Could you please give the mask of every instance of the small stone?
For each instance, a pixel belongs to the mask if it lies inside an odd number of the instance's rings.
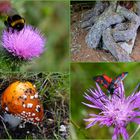
[[[112,25],[120,23],[123,21],[124,21],[124,17],[112,11],[112,6],[110,6],[98,19],[92,27],[87,35],[85,40],[86,40],[87,45],[91,48],[97,48],[98,45],[100,41],[102,35],[105,30]]]
[[[103,41],[106,47],[118,61],[124,62],[128,62],[132,61],[132,60],[129,55],[125,50],[121,48],[119,44],[115,42],[111,33],[111,28],[106,29],[103,33]]]
[[[9,111],[8,107],[5,107],[5,110],[8,111]]]
[[[60,127],[59,131],[62,132],[66,132],[66,126],[64,125],[60,125]]]
[[[127,42],[122,42],[118,43],[122,49],[123,48],[128,54],[131,54],[132,50],[133,49],[136,37],[136,33],[135,35],[132,40],[131,40]]]

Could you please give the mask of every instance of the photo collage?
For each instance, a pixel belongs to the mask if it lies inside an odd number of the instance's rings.
[[[82,140],[95,139],[130,140],[140,140],[140,79],[139,75],[140,69],[140,1],[129,1],[125,0],[119,1],[92,0],[88,1],[84,0],[0,0],[0,139],[33,139]]]

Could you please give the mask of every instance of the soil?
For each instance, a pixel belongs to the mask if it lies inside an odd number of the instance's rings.
[[[71,51],[71,60],[74,62],[116,62],[116,60],[113,55],[109,52],[105,50],[93,49],[89,48],[86,43],[85,40],[86,34],[87,36],[88,31],[85,29],[80,28],[81,19],[81,15],[87,10],[81,10],[83,11],[73,12],[71,15]],[[140,61],[140,54],[139,56],[140,48],[140,28],[139,28],[136,39],[134,47],[131,55],[130,55],[133,60],[136,61]]]

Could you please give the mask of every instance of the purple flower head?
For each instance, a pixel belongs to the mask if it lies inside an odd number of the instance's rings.
[[[35,57],[39,57],[42,53],[44,51],[45,41],[45,40],[38,30],[33,28],[34,27],[27,25],[29,26],[26,26],[20,31],[19,32],[15,31],[13,33],[12,29],[8,31],[6,30],[3,31],[2,38],[2,44],[5,49],[9,52],[13,54],[12,55],[16,56],[25,60],[30,60]]]
[[[84,120],[90,123],[87,125],[87,129],[88,128],[94,125],[98,122],[100,126],[106,125],[108,127],[113,126],[114,128],[114,133],[112,137],[113,140],[116,140],[120,134],[121,134],[124,140],[130,139],[126,129],[127,124],[131,122],[136,122],[134,123],[140,124],[140,115],[140,92],[136,93],[131,93],[133,94],[125,98],[124,88],[123,83],[120,83],[119,87],[115,90],[114,94],[110,98],[103,93],[103,92],[97,83],[96,84],[97,89],[89,89],[88,92],[90,94],[89,96],[86,92],[84,97],[90,102],[90,104],[84,103],[83,104],[91,108],[97,109],[101,110],[99,114],[92,113],[94,114],[89,114],[89,118]]]

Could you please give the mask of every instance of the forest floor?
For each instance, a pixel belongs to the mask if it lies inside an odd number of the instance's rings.
[[[0,109],[0,139],[67,139],[69,135],[69,106],[68,102],[69,98],[69,78],[68,74],[54,73],[11,73],[5,73],[7,74],[0,73],[0,96],[7,87],[8,85],[14,81],[20,80],[21,81],[28,81],[36,85],[37,91],[39,91],[40,99],[43,105],[44,109],[44,118],[42,124],[39,126],[34,125],[29,123],[26,123],[24,128],[19,128],[17,125],[17,128],[11,129],[8,124],[4,122],[2,118],[4,113],[1,109],[1,106]]]
[[[71,15],[71,51],[71,60],[74,62],[116,62],[116,60],[113,55],[109,52],[104,50],[94,49],[92,49],[88,47],[85,41],[85,38],[88,32],[87,30],[81,28],[80,25],[82,18],[81,20],[81,15],[85,12],[87,11],[85,10],[81,10],[83,11],[73,12]],[[139,28],[136,39],[134,47],[131,55],[130,55],[133,60],[136,61],[140,61],[140,54],[139,56],[140,48],[140,28]]]

